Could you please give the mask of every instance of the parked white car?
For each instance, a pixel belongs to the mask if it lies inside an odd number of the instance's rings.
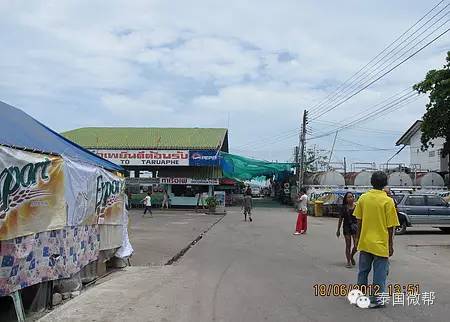
[[[261,189],[258,187],[253,187],[251,188],[252,196],[255,197],[260,197],[261,195]]]

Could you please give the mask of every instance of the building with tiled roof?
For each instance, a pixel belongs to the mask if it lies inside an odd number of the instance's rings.
[[[228,152],[228,133],[227,129],[221,128],[156,128],[126,127],[87,127],[61,133],[67,138],[86,148],[95,149],[177,149],[217,150],[219,148],[221,151]]]
[[[198,201],[195,196],[199,193],[207,193],[212,196],[214,186],[218,186],[223,175],[219,162],[219,152],[228,152],[228,130],[223,128],[169,128],[115,127],[87,127],[73,130],[62,133],[63,136],[79,145],[104,158],[125,168],[130,177],[129,182],[141,193],[151,189],[165,189],[169,192],[172,205],[195,205]]]

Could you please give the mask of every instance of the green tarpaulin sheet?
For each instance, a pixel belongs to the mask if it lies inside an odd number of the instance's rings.
[[[221,152],[220,155],[220,164],[223,172],[226,177],[242,180],[250,180],[261,176],[270,177],[284,173],[290,173],[295,164],[289,163],[280,163],[258,160],[232,154]]]

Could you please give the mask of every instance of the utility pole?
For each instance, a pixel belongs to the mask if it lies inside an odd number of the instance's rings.
[[[299,188],[303,187],[304,181],[304,164],[305,160],[304,159],[305,155],[306,135],[306,129],[308,114],[307,110],[304,110],[303,115],[301,131],[300,136],[300,161],[299,182]]]
[[[394,155],[387,160],[386,165],[386,171],[389,171],[389,162],[397,155],[406,147],[406,145],[402,145],[404,146],[398,150]]]
[[[347,171],[346,157],[345,156],[343,160],[344,164],[344,175],[346,175]]]
[[[313,161],[312,159],[314,171],[317,171],[317,161],[318,157],[316,155],[316,146],[314,143],[313,150]]]
[[[299,170],[299,146],[296,146],[294,150],[294,156],[296,168],[296,173],[298,176]]]
[[[338,131],[336,131],[336,132],[333,143],[332,148],[330,152],[329,160],[328,165],[328,171],[330,168],[330,166],[329,166],[331,162],[332,157],[334,150],[335,145],[338,133]]]

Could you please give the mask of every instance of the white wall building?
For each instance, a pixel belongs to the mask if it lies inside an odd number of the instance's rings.
[[[446,172],[448,169],[449,155],[445,158],[441,158],[441,151],[445,142],[445,138],[438,138],[431,141],[434,145],[429,147],[425,152],[421,150],[422,143],[421,142],[421,137],[422,133],[420,128],[423,121],[418,120],[408,129],[396,143],[397,146],[402,145],[406,145],[410,147],[410,161],[411,167],[416,167],[417,170],[428,171]]]

